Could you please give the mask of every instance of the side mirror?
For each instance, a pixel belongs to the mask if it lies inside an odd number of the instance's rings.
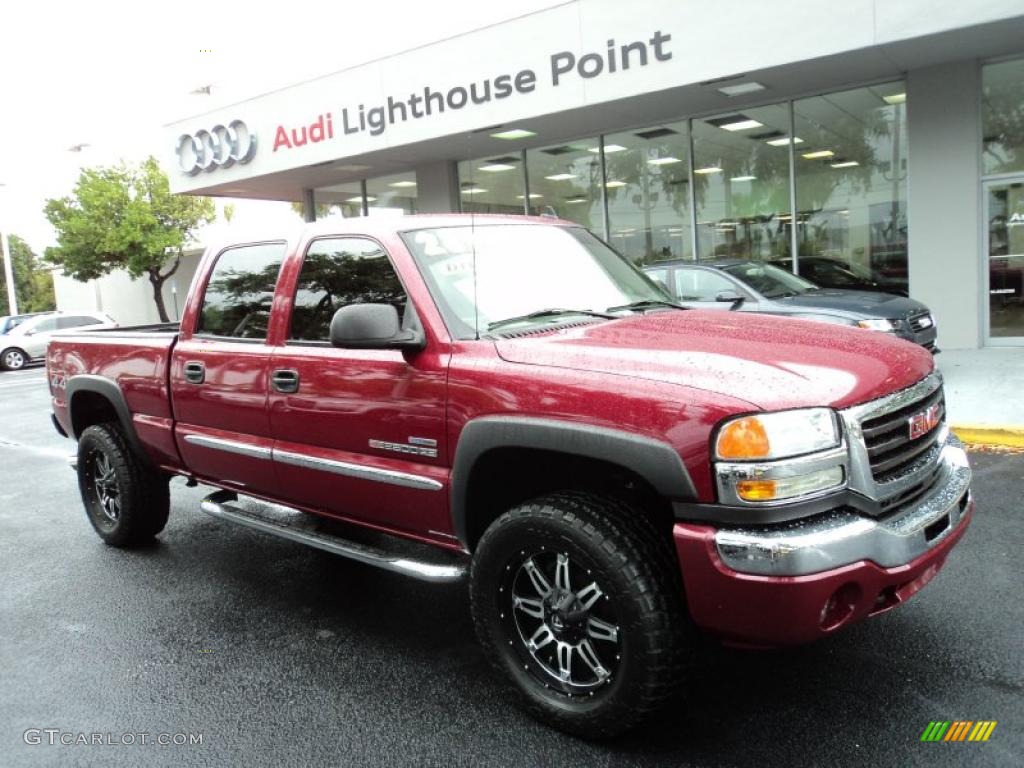
[[[715,302],[731,302],[744,301],[744,297],[734,290],[727,290],[718,293],[715,298]]]
[[[368,349],[388,349],[392,348],[418,350],[425,346],[425,339],[422,333],[413,329],[402,331],[397,310],[392,304],[371,304],[367,303],[348,305],[337,310],[332,319],[330,327],[330,341],[333,346],[341,348]]]

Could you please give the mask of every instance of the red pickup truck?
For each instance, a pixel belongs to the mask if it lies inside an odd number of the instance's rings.
[[[612,735],[640,721],[684,682],[699,632],[750,648],[807,642],[899,605],[931,580],[963,534],[973,513],[967,455],[945,425],[942,382],[926,349],[882,334],[798,320],[682,309],[640,271],[579,225],[547,219],[447,215],[339,220],[309,225],[294,235],[244,239],[210,248],[202,259],[180,325],[79,333],[52,341],[46,359],[56,429],[78,441],[77,474],[88,518],[101,538],[116,547],[140,544],[162,531],[168,516],[170,477],[217,487],[201,504],[208,514],[429,582],[468,579],[474,621],[484,650],[534,715],[569,732],[592,737]]]

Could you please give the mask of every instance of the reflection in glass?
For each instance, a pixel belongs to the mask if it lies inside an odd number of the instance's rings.
[[[300,340],[328,341],[331,320],[338,308],[357,303],[389,303],[396,307],[400,316],[405,312],[406,294],[386,253],[377,243],[361,238],[348,237],[316,240],[310,246],[306,254],[297,284],[288,339]]]
[[[817,274],[822,284],[843,273],[830,268],[834,263],[893,292],[907,292],[907,227],[906,220],[907,146],[905,86],[900,82],[822,95],[793,102],[796,134],[804,140],[795,151],[795,171],[798,220],[797,233],[800,274],[814,281]]]
[[[989,298],[989,337],[1024,337],[1024,183],[1011,183],[991,186],[988,190],[986,212],[988,219]]]
[[[554,216],[576,222],[599,234],[603,232],[603,217],[599,139],[593,138],[527,151],[527,163],[530,191],[530,210],[532,214]]]
[[[460,204],[463,212],[521,215],[525,212],[524,197],[524,183],[521,153],[458,162],[458,176],[460,184]]]
[[[681,122],[606,136],[605,141],[606,171],[610,230],[609,241],[618,250],[636,263],[643,264],[674,259],[692,259],[692,235],[689,210],[689,146],[686,123]]]
[[[277,281],[286,248],[283,243],[272,243],[243,246],[227,249],[218,257],[206,286],[196,333],[239,338],[265,339],[267,333],[271,307]]]
[[[763,260],[786,258],[790,252],[790,207],[789,161],[790,129],[787,105],[773,105],[729,113],[692,122],[694,153],[694,177],[699,259],[704,260],[724,258]],[[799,148],[804,140],[798,135],[792,140]]]
[[[1024,171],[1024,58],[984,66],[982,71],[983,155],[983,173],[990,174]]]
[[[415,214],[417,210],[417,188],[414,173],[401,173],[366,180],[367,206],[370,215],[385,213]]]
[[[362,216],[361,182],[357,180],[330,186],[318,188],[314,191],[314,199],[316,206],[316,220],[339,215],[346,218]]]

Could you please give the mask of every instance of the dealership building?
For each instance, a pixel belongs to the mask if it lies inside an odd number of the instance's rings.
[[[731,258],[793,262],[822,257],[901,286],[934,309],[945,349],[1024,344],[1024,4],[995,0],[971,3],[865,0],[830,3],[784,0],[775,3],[576,0],[172,123],[166,130],[163,161],[175,192],[301,202],[307,219],[447,211],[552,215],[582,223],[637,263]]]

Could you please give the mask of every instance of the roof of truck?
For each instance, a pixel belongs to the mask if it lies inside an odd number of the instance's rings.
[[[509,225],[582,226],[575,222],[548,216],[538,216],[458,213],[440,213],[436,214],[386,215],[346,218],[336,216],[309,223],[299,223],[285,227],[221,227],[215,233],[207,232],[204,238],[206,249],[219,251],[228,246],[245,243],[285,240],[292,245],[311,236],[357,234],[376,236],[436,227],[448,227]]]

